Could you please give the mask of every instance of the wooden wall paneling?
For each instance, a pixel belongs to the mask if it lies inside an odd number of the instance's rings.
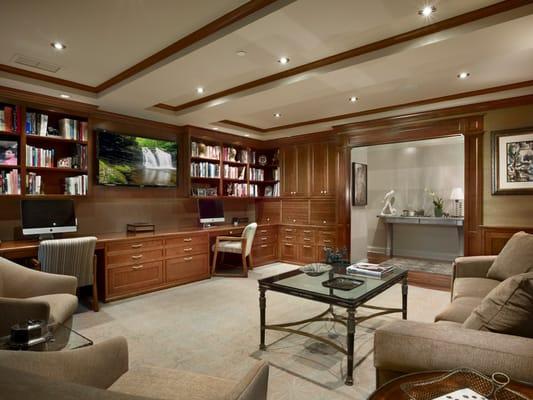
[[[483,221],[483,132],[475,134],[469,134],[465,135],[464,149],[465,161],[465,188],[464,214],[465,218],[464,223],[464,252],[465,256],[477,255],[482,254],[482,236],[480,227]]]
[[[498,255],[509,239],[516,233],[522,231],[533,234],[533,227],[518,227],[496,226],[481,226],[482,236],[482,255]]]
[[[310,180],[310,146],[306,144],[302,145],[297,145],[297,179],[296,196],[309,196]]]
[[[310,144],[310,171],[311,175],[310,184],[310,195],[320,197],[335,195],[336,173],[336,163],[337,155],[335,143],[321,142]]]
[[[280,164],[281,172],[281,196],[295,196],[297,189],[297,146],[288,146],[284,147],[280,150],[281,158],[281,166]]]

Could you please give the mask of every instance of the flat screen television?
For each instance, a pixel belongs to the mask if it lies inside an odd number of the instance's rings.
[[[97,134],[98,184],[105,185],[142,186],[173,187],[177,186],[177,142],[173,141],[130,135],[100,130]]]

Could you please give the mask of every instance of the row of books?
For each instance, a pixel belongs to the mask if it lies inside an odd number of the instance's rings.
[[[28,145],[26,145],[26,165],[32,167],[54,167],[54,161],[55,153],[54,149],[47,149],[39,148]]]
[[[250,180],[255,181],[264,181],[264,171],[263,169],[251,168],[250,171]]]
[[[31,172],[26,175],[26,193],[28,194],[35,195],[42,194],[42,177],[33,172]]]
[[[86,195],[88,186],[88,175],[78,175],[80,176],[68,177],[65,178],[65,194],[70,195]]]
[[[224,147],[223,150],[223,160],[226,161],[236,162],[247,163],[248,161],[248,151],[244,149],[239,149],[232,147]]]
[[[25,133],[42,136],[47,136],[48,132],[48,115],[35,112],[27,112],[26,114],[25,129]]]
[[[78,144],[76,146],[76,153],[72,156],[58,159],[57,164],[58,167],[67,168],[83,169],[84,170],[88,168],[87,155],[87,146]]]
[[[256,184],[250,184],[249,187],[249,196],[252,197],[258,197],[260,196],[259,189],[258,185]]]
[[[74,119],[66,118],[58,120],[59,130],[49,126],[48,123],[49,115],[35,112],[27,112],[26,115],[25,129],[27,134],[42,136],[58,136],[66,139],[88,141],[88,123],[85,121],[79,121]]]
[[[220,165],[207,162],[193,162],[190,166],[190,177],[199,177],[220,178]]]
[[[20,175],[18,170],[14,169],[9,171],[0,171],[0,194],[20,194]]]
[[[279,181],[280,179],[280,170],[277,168],[272,170],[273,180],[275,180]]]
[[[191,142],[191,156],[194,157],[206,158],[220,160],[220,146],[214,146],[196,142]]]
[[[19,107],[9,106],[0,106],[0,131],[15,132],[19,131],[18,127],[18,123]]]
[[[224,165],[224,178],[235,179],[239,179],[243,180],[246,179],[246,167],[236,167],[228,165]]]
[[[59,132],[62,137],[66,139],[85,141],[89,140],[88,139],[88,123],[85,121],[80,121],[67,118],[59,120]]]
[[[381,278],[394,270],[396,268],[392,265],[387,266],[376,264],[361,262],[351,265],[346,268],[346,272],[349,274],[355,274],[369,276],[379,278]]]
[[[244,197],[248,195],[247,193],[248,185],[245,183],[233,183],[231,184],[227,184],[226,187],[226,195],[231,196],[240,197]]]
[[[267,186],[265,187],[264,196],[267,197],[279,197],[280,195],[280,183],[278,182],[271,186]]]

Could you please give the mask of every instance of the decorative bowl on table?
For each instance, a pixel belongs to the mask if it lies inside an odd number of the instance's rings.
[[[321,263],[311,263],[299,268],[299,270],[307,275],[314,277],[320,276],[326,272],[330,271],[332,268],[332,266],[327,264]]]

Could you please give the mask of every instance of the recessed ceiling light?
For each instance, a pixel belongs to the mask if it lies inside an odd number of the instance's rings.
[[[349,101],[353,103],[357,102],[358,100],[359,99],[355,96],[351,96],[350,98],[349,96]]]
[[[59,50],[64,50],[66,47],[66,45],[60,42],[56,41],[54,42],[52,42],[51,45],[54,49]]]
[[[425,17],[428,17],[435,12],[436,12],[436,7],[434,6],[430,6],[428,5],[418,11],[418,14]]]
[[[196,90],[198,94],[203,94],[204,92],[204,88],[202,87],[198,87]]]
[[[246,55],[248,53],[245,51],[241,50],[236,52],[237,55],[242,57]]]
[[[66,99],[70,98],[71,96],[67,94],[60,94],[60,97]]]
[[[289,63],[290,61],[291,60],[287,57],[281,57],[278,61],[280,64],[285,65]]]
[[[247,137],[250,137],[250,134],[246,134],[243,136]]]
[[[461,72],[456,76],[460,79],[467,79],[470,75],[470,73],[465,71]]]
[[[281,113],[278,112],[273,114],[275,116],[273,117],[280,118],[281,117]]]
[[[215,130],[219,130],[219,128],[218,127],[214,127],[211,129]]]

